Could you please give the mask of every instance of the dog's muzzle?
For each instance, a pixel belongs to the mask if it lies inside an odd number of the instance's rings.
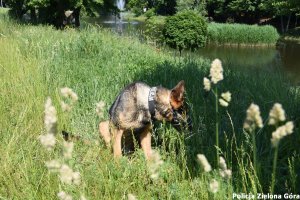
[[[192,132],[193,126],[191,117],[188,114],[185,110],[181,109],[177,110],[173,110],[173,118],[171,122],[172,126],[177,130],[180,132],[184,132],[190,134],[188,135],[192,134]]]

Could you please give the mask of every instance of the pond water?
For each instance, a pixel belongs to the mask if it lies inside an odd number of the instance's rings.
[[[219,58],[223,63],[225,67],[228,66],[241,68],[259,68],[263,67],[273,70],[281,70],[289,76],[292,81],[296,84],[300,84],[300,41],[285,41],[280,43],[277,47],[254,47],[222,46],[207,46],[204,48],[192,53],[186,53],[194,57],[202,57],[212,59]],[[106,28],[109,28],[121,35],[135,35],[140,38],[144,28],[144,24],[137,21],[130,21],[123,20],[123,16],[122,12],[120,17],[114,17],[110,16],[99,19],[94,20],[89,22],[95,23],[100,25]]]

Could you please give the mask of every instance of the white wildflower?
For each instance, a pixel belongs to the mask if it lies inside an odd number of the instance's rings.
[[[279,143],[280,140],[284,137],[288,135],[292,134],[294,126],[293,122],[289,121],[291,122],[287,122],[286,124],[279,127],[272,133],[271,144],[272,142],[273,147],[277,147]]]
[[[85,196],[83,195],[81,195],[80,198],[80,200],[87,200]]]
[[[57,195],[60,200],[72,200],[72,196],[63,191],[62,191],[57,194]]]
[[[61,163],[59,161],[55,160],[50,160],[52,161],[47,161],[45,164],[49,171],[56,172],[61,168]]]
[[[128,200],[137,200],[136,196],[132,194],[128,194]]]
[[[229,103],[224,100],[220,98],[219,101],[220,105],[224,107],[228,107],[229,104],[227,104]]]
[[[225,101],[229,103],[231,100],[231,94],[228,90],[227,92],[221,94],[221,96]]]
[[[228,179],[230,179],[232,175],[232,171],[229,169],[225,169],[227,170],[220,170],[220,173],[221,177]]]
[[[63,164],[60,169],[60,180],[64,183],[68,184],[72,184],[73,174],[73,170],[67,165]]]
[[[72,107],[68,104],[63,101],[61,101],[61,107],[64,112],[68,112],[72,110],[71,109]]]
[[[276,102],[270,111],[269,116],[269,123],[267,124],[271,125],[275,125],[279,122],[282,122],[286,120],[285,112],[284,109],[283,109],[281,104],[277,103]]]
[[[80,183],[80,173],[78,172],[73,172],[73,171],[68,165],[64,164],[63,164],[60,169],[60,180],[64,183],[68,184],[72,184],[74,183],[75,185],[79,185]]]
[[[74,146],[74,143],[72,142],[68,142],[64,141],[63,146],[64,147],[63,154],[64,158],[69,159],[73,158],[72,157],[72,154]]]
[[[291,121],[287,122],[286,125],[285,123],[286,131],[288,135],[293,133],[294,125],[295,124]]]
[[[105,106],[105,102],[103,101],[101,101],[97,103],[96,106],[96,112],[99,117],[103,117],[103,110]]]
[[[156,151],[152,151],[152,153],[148,163],[148,167],[150,172],[150,178],[153,178],[151,179],[156,180],[159,176],[159,170],[160,166],[164,163],[163,162],[161,159],[160,154]]]
[[[225,160],[222,156],[220,156],[219,161],[219,165],[222,170],[226,170],[227,168],[227,166]]]
[[[245,129],[251,132],[252,131],[257,127],[262,128],[263,126],[263,122],[260,114],[260,110],[258,105],[252,103],[248,109],[247,110],[247,115],[246,119],[244,123],[244,129]]]
[[[205,77],[204,76],[203,82],[204,86],[204,90],[209,91],[210,91],[211,87],[211,83],[209,79]]]
[[[43,146],[48,150],[52,150],[54,147],[56,143],[56,139],[54,135],[50,133],[47,133],[47,134],[39,136],[40,141]]]
[[[221,61],[219,59],[215,59],[212,63],[211,65],[210,72],[211,82],[214,82],[212,83],[217,84],[219,81],[223,80],[223,69]]]
[[[214,178],[210,183],[209,186],[210,190],[212,193],[216,193],[217,192],[219,188],[219,185],[218,180],[217,182]]]
[[[80,185],[81,181],[81,176],[79,172],[73,172],[72,176],[72,180],[75,185]]]
[[[73,103],[77,101],[78,99],[78,97],[76,93],[71,89],[67,87],[61,88],[61,92],[60,90],[62,96],[66,98],[70,98],[71,99]]]
[[[52,104],[52,101],[50,97],[48,97],[45,104],[45,112],[44,110],[45,115],[44,120],[45,128],[47,132],[47,133],[54,134],[56,133],[57,117],[57,113],[55,108]]]
[[[74,102],[78,101],[78,97],[76,93],[74,92],[73,91],[70,95],[71,98],[73,102]]]
[[[205,156],[206,155],[200,154],[198,154],[197,157],[198,161],[204,170],[206,172],[210,172],[212,168],[211,167],[211,166],[207,160]]]
[[[221,177],[229,179],[229,177],[230,179],[232,175],[232,171],[229,169],[227,169],[227,167],[225,159],[222,157],[220,157],[219,162],[220,169],[220,173]]]

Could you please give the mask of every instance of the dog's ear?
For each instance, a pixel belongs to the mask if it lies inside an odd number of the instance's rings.
[[[185,84],[183,80],[179,82],[171,91],[170,101],[171,105],[174,109],[176,109],[182,106],[184,98]]]

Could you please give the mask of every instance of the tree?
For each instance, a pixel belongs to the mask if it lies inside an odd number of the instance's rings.
[[[298,0],[269,0],[269,3],[272,10],[275,16],[279,17],[280,19],[281,28],[281,32],[284,33],[288,31],[290,26],[291,18],[294,17],[295,17],[295,27],[297,24],[297,18],[300,14],[300,1]]]
[[[148,1],[146,0],[130,0],[127,5],[127,8],[132,10],[133,14],[134,12],[136,16],[140,16],[144,12],[144,8],[149,8],[148,5]]]
[[[176,8],[177,12],[179,12],[185,10],[192,10],[199,13],[200,15],[205,16],[207,15],[206,6],[206,0],[177,0],[177,4]]]
[[[116,11],[117,9],[111,0],[7,0],[6,3],[10,8],[10,12],[15,18],[21,19],[25,13],[29,12],[31,16],[31,20],[37,22],[42,23],[46,23],[54,25],[58,28],[63,28],[68,21],[72,21],[73,18],[75,22],[75,26],[80,26],[80,14],[81,10],[86,11],[88,15],[93,15],[101,9],[105,9],[109,11]]]
[[[129,0],[129,3],[127,4],[127,8],[134,12],[137,16],[141,15],[144,11],[144,8],[148,9],[146,10],[153,9],[156,14],[165,15],[172,15],[176,13],[176,0]]]
[[[205,46],[207,35],[207,25],[204,19],[198,14],[192,11],[185,10],[167,18],[166,21],[164,32],[163,32],[166,44],[168,44],[170,47],[178,49],[180,52],[180,54],[183,49],[187,49],[194,50],[198,48]]]

